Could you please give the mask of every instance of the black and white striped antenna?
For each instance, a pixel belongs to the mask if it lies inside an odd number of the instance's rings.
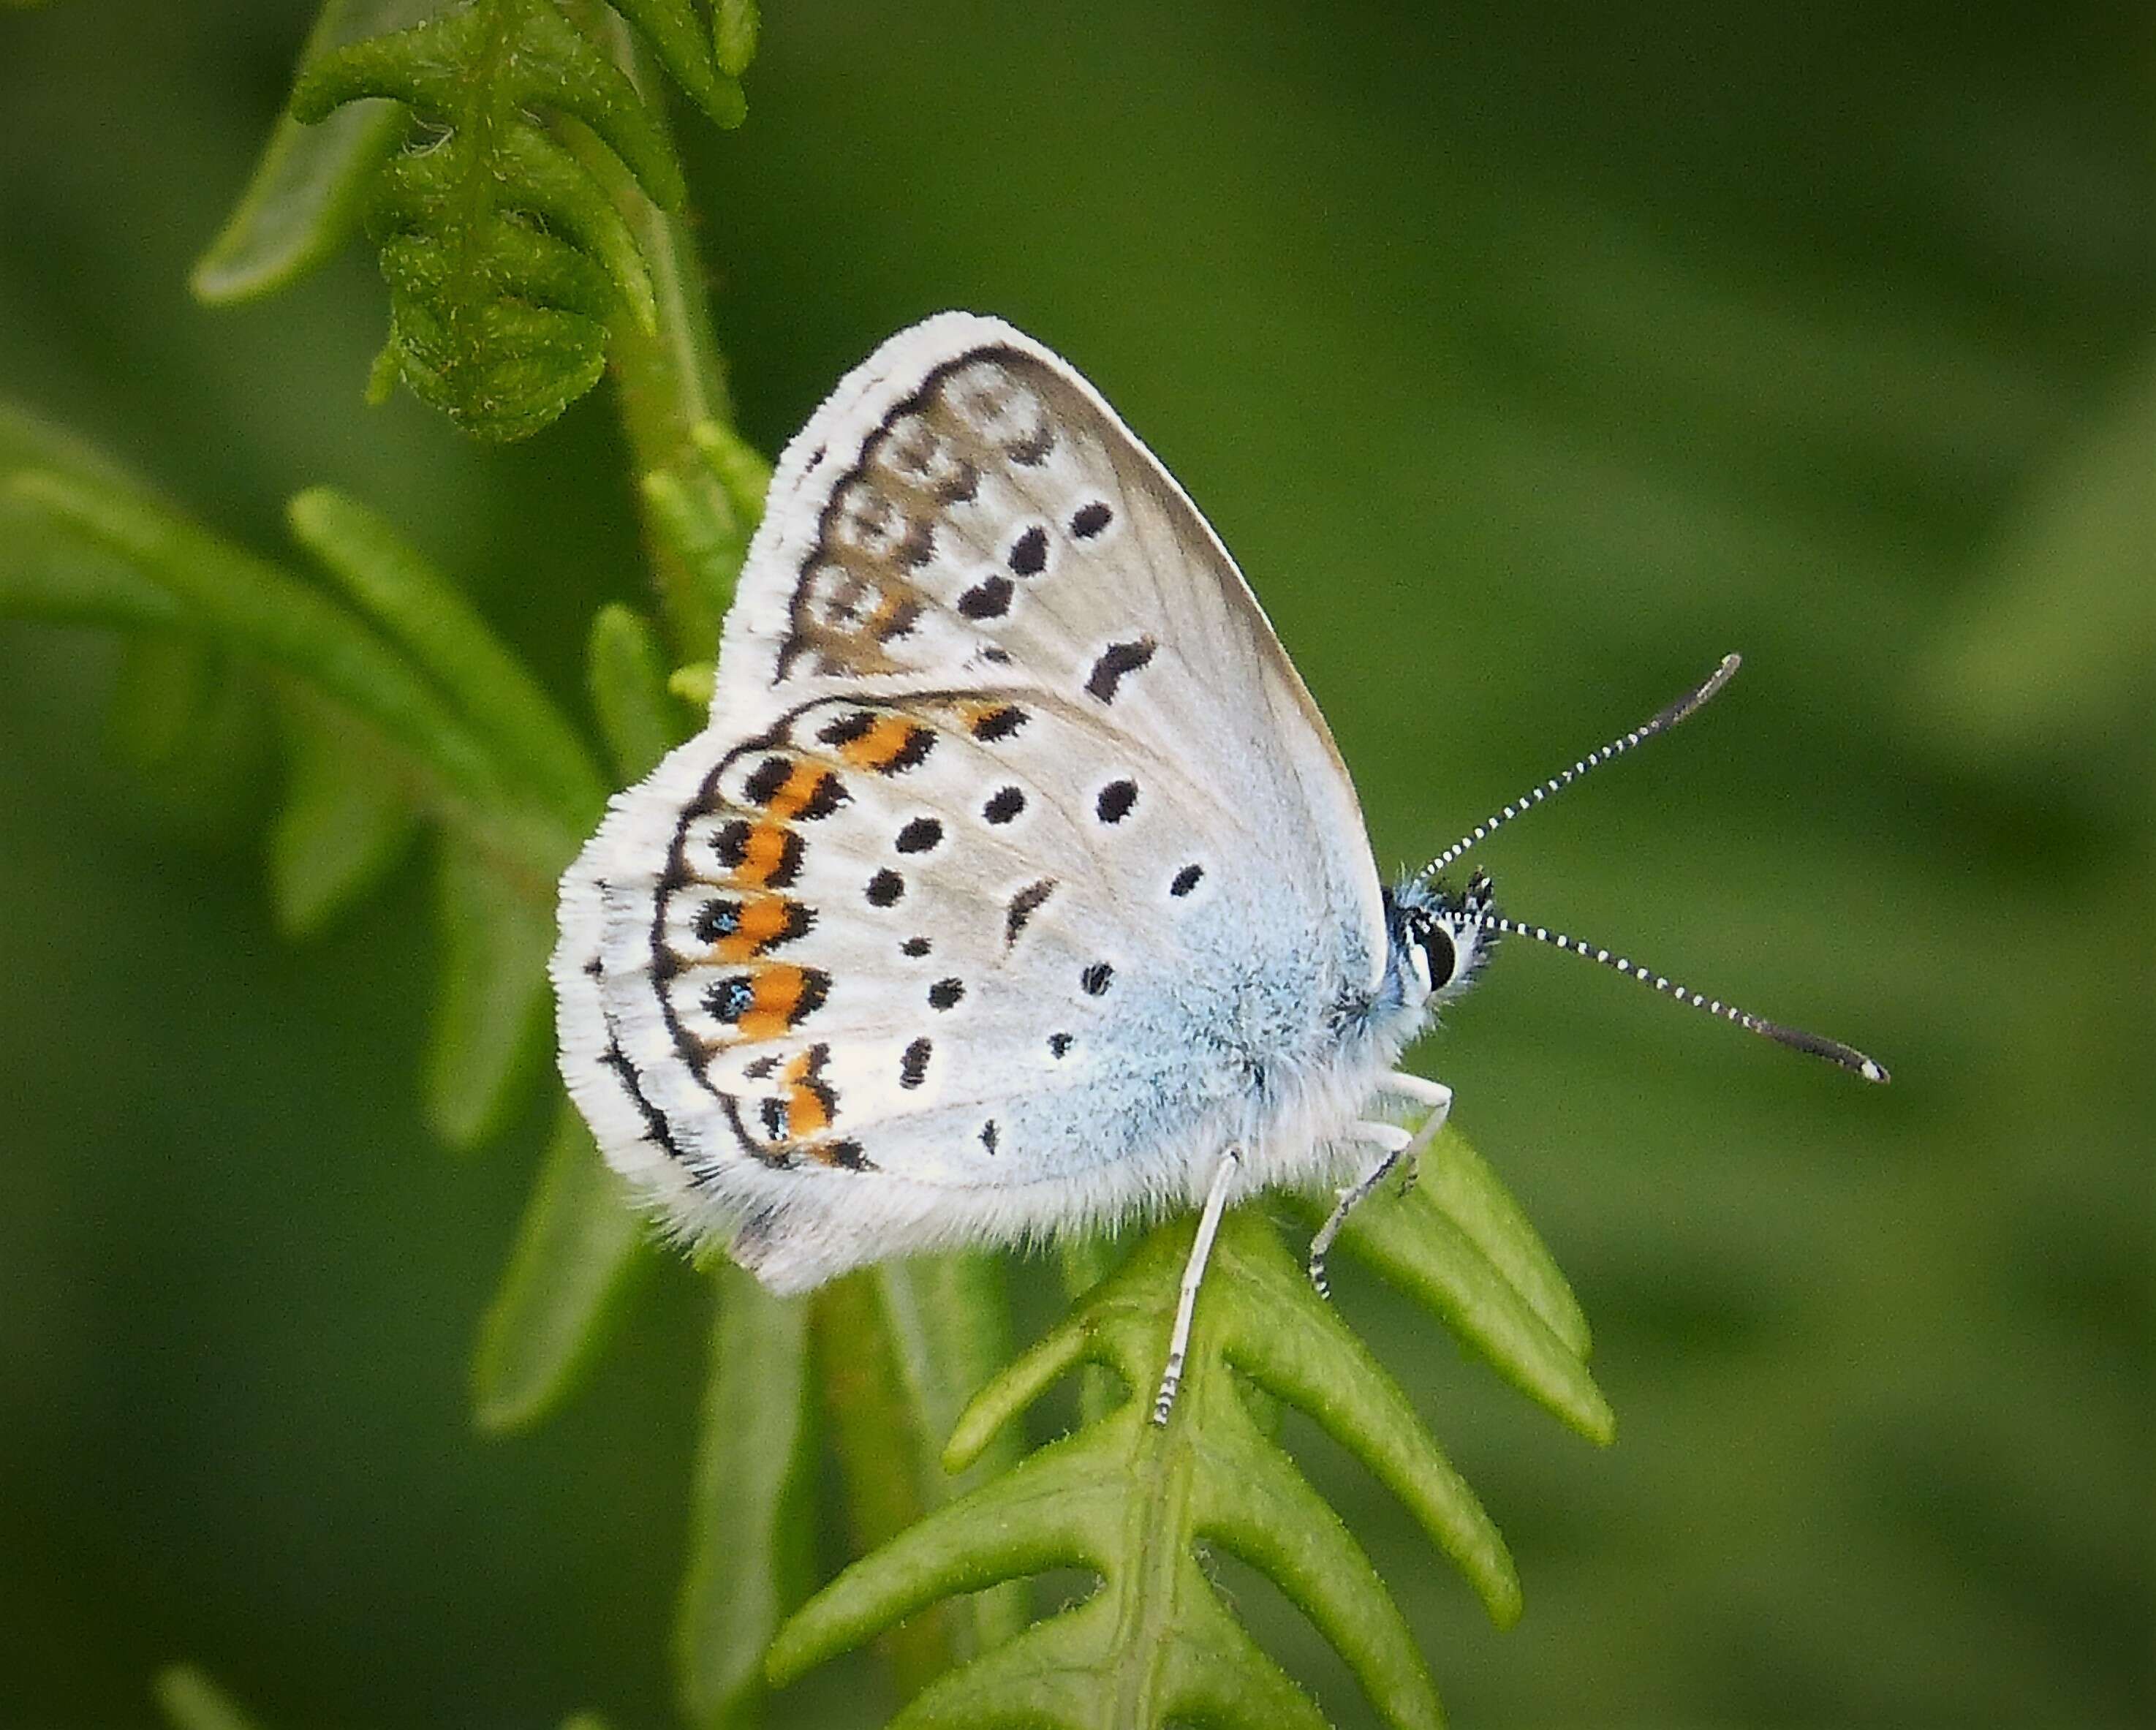
[[[1531,788],[1456,841],[1416,875],[1430,879],[1441,873],[1493,831],[1590,772],[1672,727],[1702,707],[1725,686],[1741,665],[1741,656],[1731,652],[1704,682],[1637,727],[1588,754],[1557,776]]]
[[[1503,916],[1489,906],[1490,881],[1478,871],[1454,905],[1455,914],[1489,934],[1524,937],[1613,968],[1689,1007],[1712,1014],[1789,1049],[1830,1061],[1871,1082],[1884,1083],[1891,1078],[1885,1066],[1846,1044],[1766,1019],[1677,983],[1648,967],[1587,941]],[[1495,830],[1584,775],[1671,728],[1695,712],[1722,689],[1741,665],[1740,656],[1728,654],[1707,680],[1640,726],[1586,756],[1557,776],[1528,790],[1445,850],[1417,875],[1432,879]]]

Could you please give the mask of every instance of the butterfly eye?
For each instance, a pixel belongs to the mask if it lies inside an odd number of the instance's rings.
[[[1441,991],[1454,978],[1458,964],[1456,949],[1450,932],[1441,924],[1431,923],[1421,936],[1420,948],[1431,992]]]

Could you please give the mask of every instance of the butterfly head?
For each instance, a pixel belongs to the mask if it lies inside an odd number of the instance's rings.
[[[1389,935],[1403,1007],[1419,1012],[1457,996],[1471,983],[1492,952],[1496,939],[1493,886],[1488,875],[1477,870],[1459,891],[1427,875],[1407,878],[1385,895]]]

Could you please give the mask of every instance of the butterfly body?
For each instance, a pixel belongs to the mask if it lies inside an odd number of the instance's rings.
[[[557,983],[564,1074],[610,1160],[682,1235],[731,1233],[731,1252],[777,1291],[804,1289],[863,1261],[963,1243],[1012,1242],[1265,1188],[1339,1178],[1405,1138],[1365,1122],[1440,986],[1399,903],[1381,891],[1351,783],[1322,720],[1227,553],[1173,480],[1084,381],[1050,352],[998,321],[947,313],[892,339],[842,384],[782,457],[721,644],[710,725],[616,803],[563,884]]]

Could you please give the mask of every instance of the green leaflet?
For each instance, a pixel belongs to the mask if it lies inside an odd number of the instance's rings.
[[[122,622],[121,608],[136,608],[141,583],[149,583],[173,605],[171,619],[327,701],[364,717],[428,781],[431,803],[454,826],[481,838],[541,883],[556,877],[574,848],[567,828],[513,802],[505,779],[480,737],[404,658],[355,616],[284,570],[208,531],[145,496],[85,475],[31,470],[12,475],[0,490],[0,506],[24,511],[36,533],[95,549],[102,559],[85,580],[77,572],[72,596],[55,593],[64,586],[33,572],[33,602],[74,601],[83,616]],[[123,565],[132,580],[116,583],[105,561]],[[128,622],[151,622],[140,610]]]
[[[762,513],[771,470],[760,454],[722,424],[706,418],[687,427],[687,447],[667,466],[650,470],[641,477],[640,490],[661,566],[675,568],[684,595],[674,608],[676,641],[689,653],[706,653],[717,639],[718,629]],[[632,403],[638,398],[634,365],[625,364],[624,397]],[[664,443],[663,429],[653,429],[646,442]],[[630,342],[624,362],[633,362],[637,346]]]
[[[1434,1687],[1396,1608],[1355,1541],[1274,1440],[1245,1385],[1309,1414],[1389,1486],[1438,1547],[1454,1560],[1501,1625],[1517,1615],[1520,1589],[1502,1539],[1394,1383],[1322,1298],[1258,1209],[1244,1208],[1225,1221],[1199,1306],[1183,1394],[1165,1430],[1148,1419],[1192,1224],[1187,1219],[1157,1229],[1060,1325],[982,1391],[957,1425],[946,1463],[962,1469],[1021,1411],[1072,1368],[1099,1363],[1122,1382],[1121,1398],[1103,1414],[923,1520],[839,1575],[782,1629],[767,1661],[776,1684],[942,1599],[1053,1568],[1083,1568],[1101,1579],[1094,1594],[945,1675],[915,1698],[897,1722],[905,1727],[1026,1722],[1106,1730],[1189,1721],[1254,1726],[1322,1724],[1317,1709],[1252,1640],[1211,1584],[1202,1560],[1208,1548],[1231,1553],[1273,1579],[1335,1645],[1389,1725],[1428,1727],[1441,1722]],[[1561,1359],[1571,1348],[1476,1241],[1497,1188],[1478,1169],[1419,1202],[1373,1198],[1378,1224],[1342,1240],[1424,1296],[1444,1264],[1466,1263],[1507,1322],[1480,1324],[1479,1349],[1507,1355],[1530,1325],[1539,1351]],[[1471,1198],[1465,1223],[1445,1207],[1445,1193]],[[1515,1377],[1537,1386],[1546,1368]]]
[[[357,737],[351,726],[333,726],[311,710],[297,703],[288,706],[285,716],[288,778],[284,804],[271,824],[268,849],[268,880],[272,906],[280,929],[290,938],[315,936],[378,882],[402,855],[417,824],[408,792],[398,776],[393,762]]]
[[[701,709],[708,709],[715,692],[716,664],[711,661],[701,661],[678,667],[669,675],[668,688],[677,697]]]
[[[732,57],[728,51],[742,47],[739,27],[729,28],[726,17],[734,8],[719,4],[708,24],[689,0],[612,0],[612,3],[641,31],[666,69],[712,122],[726,130],[738,126],[746,116],[746,101],[737,78],[745,69],[754,43],[753,13],[747,37],[747,52]]]
[[[1465,1139],[1448,1127],[1421,1157],[1420,1182],[1405,1197],[1373,1200],[1352,1214],[1341,1240],[1356,1256],[1432,1307],[1461,1340],[1516,1387],[1590,1441],[1605,1445],[1614,1439],[1614,1418],[1585,1367],[1589,1342],[1586,1322],[1561,1275],[1515,1203]],[[1313,1227],[1325,1210],[1312,1206],[1305,1213]]]
[[[254,1722],[202,1671],[190,1665],[172,1665],[158,1672],[151,1690],[158,1707],[173,1730],[255,1730]]]
[[[276,292],[321,264],[343,244],[361,223],[368,189],[406,133],[408,118],[391,102],[366,101],[349,105],[316,126],[305,126],[288,113],[279,116],[241,199],[190,273],[190,286],[198,299],[213,305],[235,303]],[[447,0],[326,0],[300,57],[300,67],[345,44],[407,27],[443,6]]]
[[[631,608],[612,603],[595,615],[588,648],[588,681],[595,714],[618,776],[624,784],[641,780],[685,733],[681,707],[669,691],[656,640],[648,624]]]
[[[500,1432],[525,1428],[555,1409],[600,1348],[639,1250],[644,1231],[619,1180],[603,1163],[580,1115],[566,1099],[557,1106],[553,1130],[505,1274],[482,1325],[473,1370],[475,1418],[482,1430]]]
[[[52,513],[22,489],[24,476],[45,473],[95,493],[147,506],[153,497],[142,483],[93,446],[24,407],[0,399],[0,613],[134,630],[176,628],[185,618],[174,595],[122,556]]]
[[[713,31],[716,59],[722,69],[737,77],[745,70],[754,54],[761,24],[757,0],[715,0]]]
[[[432,568],[379,516],[329,488],[314,488],[297,495],[287,507],[294,533],[361,607],[397,639],[482,737],[493,757],[574,830],[591,824],[604,799],[604,787],[581,738],[521,661],[511,654],[458,589]]]
[[[688,1566],[677,1608],[674,1644],[677,1697],[684,1718],[696,1730],[747,1725],[764,1693],[762,1655],[786,1611],[799,1600],[809,1578],[810,1489],[817,1453],[808,1350],[808,1303],[773,1297],[743,1271],[721,1260],[711,1273],[716,1303],[692,1491]]]
[[[911,1441],[921,1504],[933,1507],[1015,1464],[1022,1451],[1016,1433],[998,1435],[954,1478],[942,1470],[942,1448],[973,1396],[1010,1357],[1011,1342],[1003,1260],[991,1255],[969,1254],[910,1259],[879,1265],[875,1275],[905,1413],[904,1432]],[[960,1656],[988,1650],[1017,1635],[1027,1620],[1024,1589],[1014,1582],[975,1594],[964,1607],[955,1639]]]
[[[424,1068],[424,1098],[430,1127],[454,1148],[469,1150],[502,1127],[547,1045],[548,993],[545,966],[555,937],[552,903],[529,899],[486,855],[453,836],[443,837],[436,880],[443,963]]]
[[[610,320],[620,311],[646,332],[658,325],[651,268],[629,223],[593,172],[540,117],[569,119],[588,129],[627,169],[644,196],[670,210],[682,202],[681,172],[657,111],[614,59],[549,0],[473,0],[399,29],[342,44],[311,59],[295,85],[290,111],[302,123],[323,122],[346,104],[387,97],[408,110],[423,135],[382,168],[367,221],[392,301],[385,362],[420,397],[479,436],[513,440],[541,429],[597,382],[605,367]],[[737,81],[718,66],[713,40],[686,0],[623,0],[619,9],[639,26],[675,79],[721,124],[737,124],[742,112]]]

